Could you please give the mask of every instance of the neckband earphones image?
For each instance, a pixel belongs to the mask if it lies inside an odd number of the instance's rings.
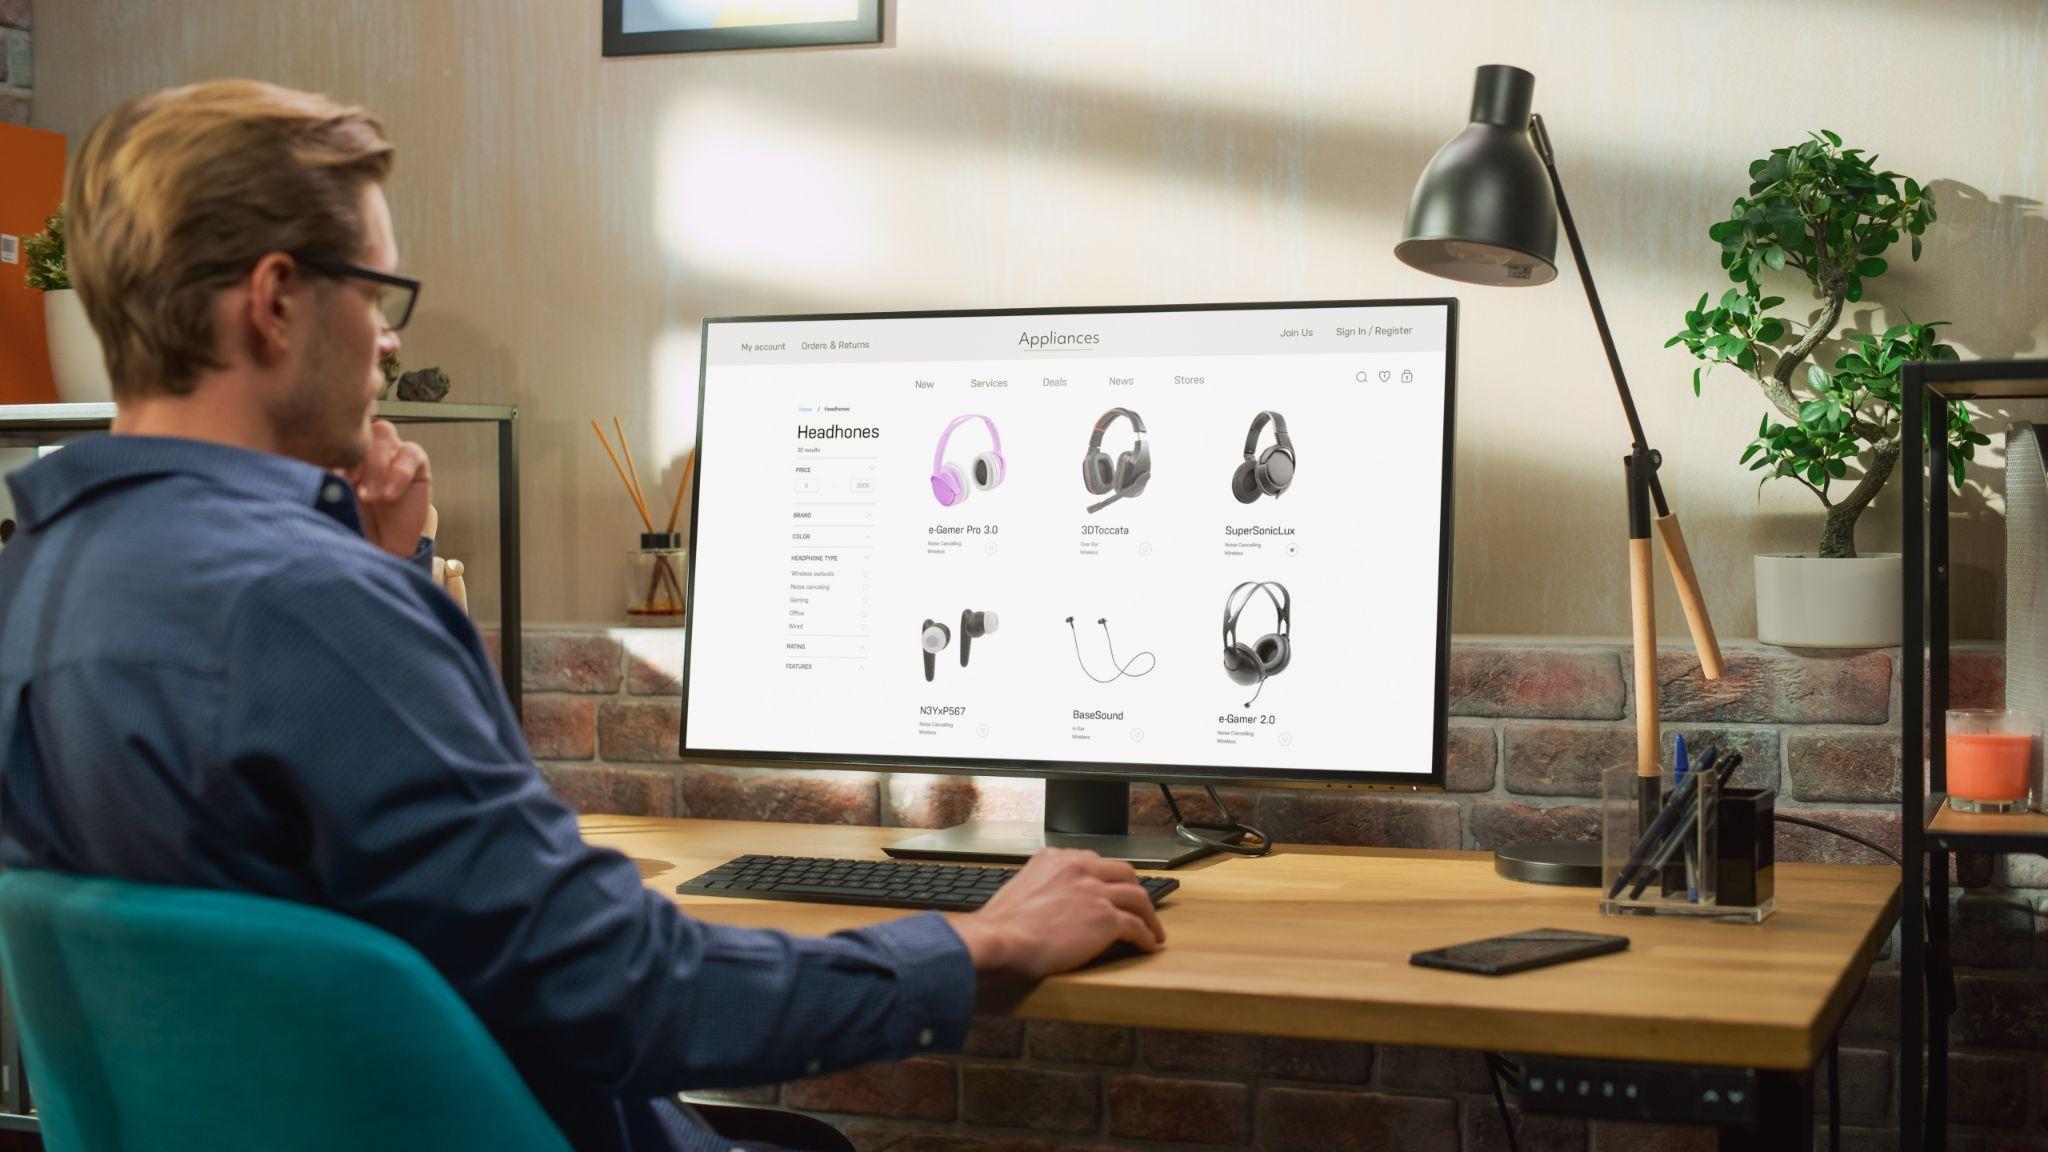
[[[1289,488],[1295,472],[1296,456],[1284,416],[1274,411],[1262,411],[1254,419],[1245,439],[1242,462],[1238,464],[1231,478],[1231,492],[1240,503],[1251,504],[1262,495],[1280,496]],[[1274,430],[1276,443],[1254,456],[1261,431],[1270,421]]]
[[[1102,414],[1094,424],[1087,452],[1082,462],[1084,485],[1089,493],[1109,497],[1087,507],[1087,512],[1093,514],[1122,499],[1141,495],[1150,479],[1151,461],[1145,423],[1134,411],[1117,406]],[[1126,418],[1133,426],[1135,439],[1133,447],[1113,460],[1101,449],[1105,434],[1118,417]]]
[[[999,615],[992,611],[962,610],[959,627],[961,639],[959,664],[963,669],[968,666],[973,640],[995,633],[998,629]],[[952,631],[946,624],[927,618],[923,623],[921,631],[921,646],[925,680],[929,683],[935,679],[937,654],[945,649],[951,641]]]
[[[1223,660],[1226,673],[1233,682],[1245,686],[1257,685],[1252,698],[1244,706],[1250,708],[1262,691],[1266,680],[1284,671],[1291,658],[1291,597],[1284,585],[1274,582],[1248,582],[1233,587],[1226,600],[1223,621]],[[1264,591],[1276,608],[1278,621],[1275,631],[1264,635],[1250,645],[1238,641],[1236,631],[1240,616],[1260,591]]]
[[[951,507],[966,501],[974,489],[989,490],[1001,484],[1006,474],[1006,462],[1003,456],[1000,435],[992,419],[979,413],[957,416],[946,426],[937,444],[930,480],[934,496],[942,507]],[[993,448],[974,457],[964,473],[957,465],[946,462],[946,452],[951,435],[961,424],[977,419],[986,426]]]
[[[1104,631],[1113,674],[1107,677],[1098,677],[1089,668],[1079,648],[1078,633],[1074,618],[1070,616],[1065,619],[1073,636],[1077,660],[1084,674],[1097,683],[1106,684],[1127,676],[1133,678],[1149,674],[1157,665],[1156,657],[1148,650],[1134,655],[1129,662],[1119,662],[1116,657],[1106,617],[1097,619]],[[1148,662],[1142,670],[1133,671],[1140,660]]]

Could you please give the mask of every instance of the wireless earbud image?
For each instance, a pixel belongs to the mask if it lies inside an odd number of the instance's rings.
[[[944,624],[927,618],[923,624],[921,635],[921,644],[925,678],[929,682],[935,679],[935,655],[949,644],[951,636],[950,629]]]
[[[995,632],[998,628],[998,614],[992,611],[963,610],[960,625],[962,644],[960,651],[960,664],[963,668],[968,666],[972,640]]]

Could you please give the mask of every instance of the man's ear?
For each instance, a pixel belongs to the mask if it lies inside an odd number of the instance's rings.
[[[306,279],[292,258],[281,253],[272,252],[264,256],[249,274],[246,300],[231,310],[233,320],[248,333],[249,354],[257,364],[268,365],[282,359],[291,348],[293,340],[292,325],[306,304],[300,291]]]

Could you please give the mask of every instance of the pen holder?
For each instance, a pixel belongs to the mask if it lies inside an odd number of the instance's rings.
[[[1602,851],[1602,911],[1611,915],[1670,915],[1760,923],[1772,910],[1773,857],[1771,829],[1774,795],[1770,790],[1723,788],[1712,770],[1695,774],[1685,785],[1669,773],[1655,777],[1638,777],[1633,767],[1617,767],[1604,772],[1601,811]],[[1643,797],[1646,788],[1654,788],[1656,818],[1645,829]]]

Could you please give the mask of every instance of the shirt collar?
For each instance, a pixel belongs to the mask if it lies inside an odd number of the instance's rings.
[[[227,489],[261,499],[313,507],[360,531],[351,485],[316,466],[288,457],[210,442],[170,437],[127,435],[99,435],[72,441],[60,451],[6,477],[23,528],[34,530],[54,521],[76,504],[112,487],[174,475],[196,475]]]

